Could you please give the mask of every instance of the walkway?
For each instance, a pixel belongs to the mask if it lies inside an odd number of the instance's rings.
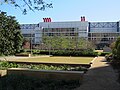
[[[89,71],[85,74],[83,82],[83,84],[78,88],[74,90],[120,90],[120,84],[116,81],[117,79],[117,75],[112,68],[106,61],[104,57],[99,57],[95,60],[94,60],[92,65]]]

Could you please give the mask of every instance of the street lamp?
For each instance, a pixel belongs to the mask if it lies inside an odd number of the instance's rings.
[[[50,56],[50,47],[51,49],[50,42],[51,38],[49,37],[49,56]],[[49,25],[48,23],[48,30],[50,30]],[[48,31],[49,35],[50,36],[50,31],[49,32]]]
[[[50,41],[49,43],[49,57],[50,55]]]
[[[30,43],[31,41],[30,47],[31,51],[30,49],[31,53],[32,56],[32,46],[33,36],[33,32],[35,28],[35,26],[34,24],[33,31],[31,29],[31,38],[30,36],[31,40]]]
[[[31,56],[32,54],[32,34],[33,34],[31,30],[31,38],[30,42],[31,42],[30,46]]]
[[[43,51],[43,47],[44,43],[41,43],[41,48]]]

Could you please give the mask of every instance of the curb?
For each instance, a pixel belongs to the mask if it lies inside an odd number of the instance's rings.
[[[99,57],[95,57],[90,63],[91,64],[93,64],[94,60],[98,58]]]

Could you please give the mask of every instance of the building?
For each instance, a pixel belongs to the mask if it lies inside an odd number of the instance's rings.
[[[42,43],[42,37],[46,35],[47,36],[56,36],[54,35],[59,36],[63,35],[66,36],[70,36],[72,38],[76,37],[76,36],[80,38],[82,37],[89,40],[90,41],[91,41],[99,47],[97,48],[104,48],[102,47],[107,46],[111,43],[115,41],[120,34],[120,22],[90,22],[86,21],[84,16],[82,16],[80,21],[76,21],[60,22],[52,22],[51,18],[43,18],[43,22],[41,22],[37,24],[21,24],[21,30],[24,37],[29,38],[30,38],[30,39],[32,43],[32,44],[36,45]]]
[[[120,36],[119,26],[119,22],[89,22],[89,28],[88,39],[94,43],[99,47],[97,48],[101,48],[105,46],[109,46],[109,44],[110,44],[116,40],[118,36]]]

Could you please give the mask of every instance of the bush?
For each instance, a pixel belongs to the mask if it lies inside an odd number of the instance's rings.
[[[54,51],[50,53],[54,56],[97,56],[98,53],[92,51],[86,50],[74,51],[60,50],[58,51]]]
[[[106,55],[105,56],[106,60],[110,62],[111,62],[113,58],[113,54],[111,53]]]
[[[79,50],[49,50],[51,51],[47,50],[32,50],[33,55],[49,55],[50,54],[54,56],[93,56],[93,57],[98,55],[98,52],[95,52],[91,49],[81,49]],[[23,52],[19,54],[27,55],[25,54],[32,52],[29,50],[25,50],[27,51],[23,50],[25,51],[23,54]],[[17,55],[19,55],[18,53]]]
[[[17,56],[25,56],[25,57],[30,55],[28,54],[30,53],[18,53],[14,55]]]
[[[18,68],[18,64],[14,63],[10,63],[6,61],[0,61],[0,69],[4,69],[11,68]]]
[[[35,54],[40,54],[40,50],[33,50],[32,53]]]
[[[72,71],[72,70],[79,71],[86,71],[86,68],[80,67],[82,66],[77,67],[73,67],[68,65],[61,65],[57,66],[49,65],[40,64],[36,65],[32,64],[28,65],[26,64],[22,64],[10,63],[6,61],[1,61],[0,64],[0,69],[14,68],[27,68],[32,69],[45,70],[59,70]]]
[[[112,52],[101,52],[100,51],[99,56],[103,56],[108,55]]]

